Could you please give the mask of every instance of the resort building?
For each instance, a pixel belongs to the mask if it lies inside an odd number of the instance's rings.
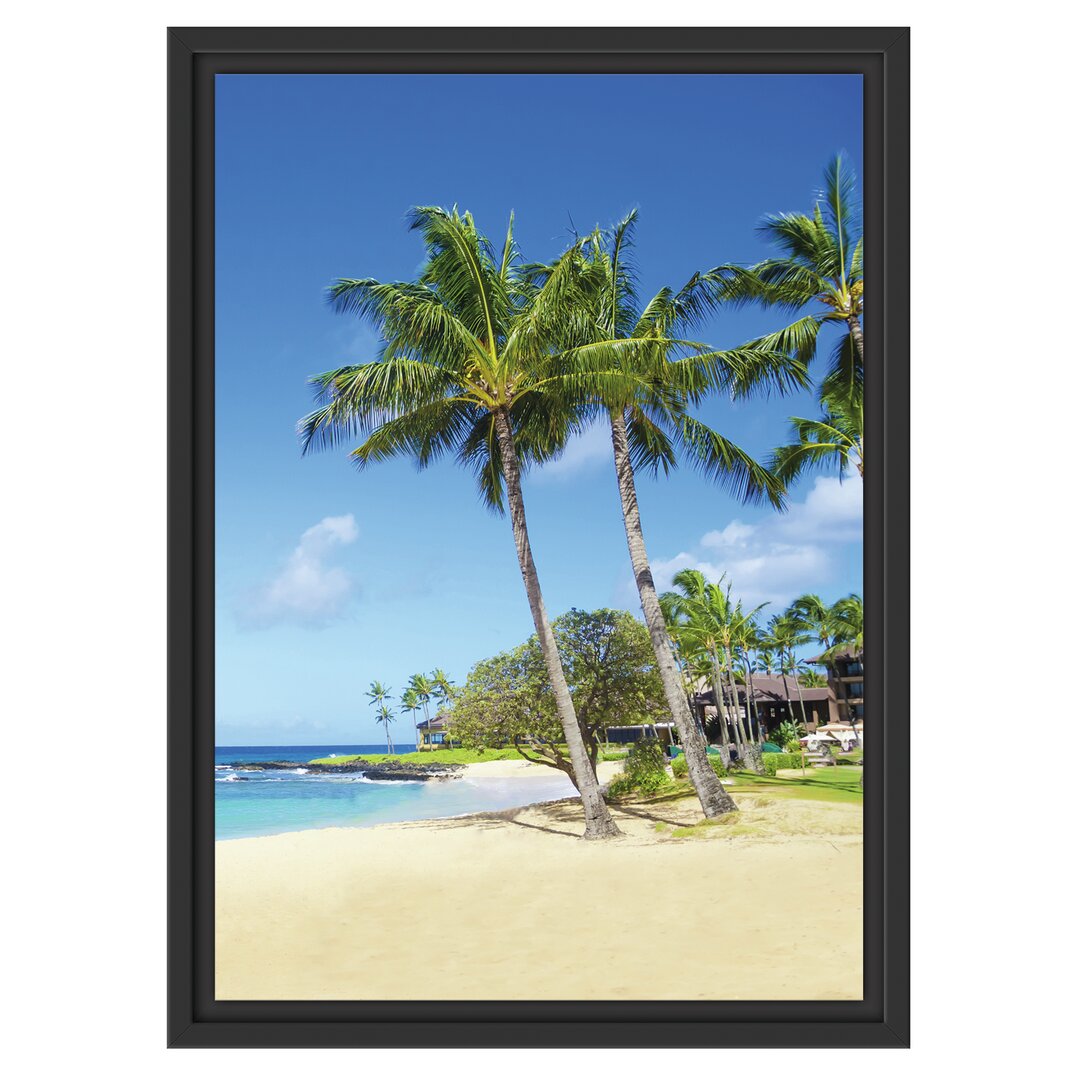
[[[737,707],[745,722],[754,718],[755,712],[765,730],[772,732],[784,721],[802,724],[805,710],[807,732],[812,732],[821,727],[841,720],[836,693],[832,687],[801,687],[793,676],[753,674],[750,680],[750,687],[736,682]],[[694,705],[710,739],[719,734],[715,696],[711,687],[704,687],[694,697]],[[731,693],[726,684],[722,689],[725,707],[731,707]],[[748,690],[753,693],[748,700]]]
[[[847,651],[835,655],[826,660],[819,656],[810,659],[808,662],[826,667],[829,687],[835,695],[838,703],[840,721],[849,725],[862,722],[864,718],[864,680],[863,653]]]
[[[446,729],[449,713],[440,711],[433,719],[422,721],[417,724],[416,747],[418,751],[450,748],[451,744],[448,740]]]
[[[625,744],[639,741],[644,738],[654,738],[664,747],[676,744],[677,738],[673,723],[669,721],[656,724],[642,725],[628,725],[612,726],[604,729],[605,741],[616,744]]]

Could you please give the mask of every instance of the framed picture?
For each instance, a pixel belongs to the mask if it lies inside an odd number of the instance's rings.
[[[169,30],[170,663],[168,1039],[171,1046],[906,1046],[908,1042],[908,116],[909,42],[907,29],[182,29]]]

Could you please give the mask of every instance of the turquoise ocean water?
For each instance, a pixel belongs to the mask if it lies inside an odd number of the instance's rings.
[[[260,836],[323,827],[365,827],[387,822],[421,820],[509,808],[535,802],[572,796],[576,793],[567,776],[552,769],[542,775],[501,779],[492,778],[439,780],[418,782],[370,781],[358,774],[333,775],[304,773],[302,762],[331,755],[385,753],[385,745],[331,746],[216,747],[215,752],[215,835],[218,840]],[[269,760],[299,762],[297,768],[245,774],[229,767],[239,763]]]

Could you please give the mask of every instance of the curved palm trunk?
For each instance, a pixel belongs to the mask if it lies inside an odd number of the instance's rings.
[[[724,788],[708,761],[706,740],[691,713],[671,647],[668,631],[660,606],[645,547],[624,418],[620,412],[611,412],[611,425],[615,467],[618,482],[628,549],[646,625],[648,629],[667,703],[686,756],[689,776],[706,818],[717,818],[738,808]]]
[[[746,727],[749,723],[749,709],[747,709],[747,720],[745,726],[743,721],[742,712],[738,703],[738,692],[737,685],[734,679],[734,655],[729,648],[725,653],[727,665],[728,678],[735,714],[735,719],[742,738],[742,744],[740,750],[740,755],[744,767],[758,774],[764,774],[764,766],[761,754],[761,747],[746,733]]]
[[[848,316],[847,322],[852,337],[855,343],[858,353],[860,361],[863,361],[863,335],[861,325],[857,316]]]
[[[584,835],[585,839],[599,839],[621,835],[605,804],[574,707],[543,600],[529,539],[520,480],[520,467],[507,411],[501,410],[493,414],[506,486],[512,527],[521,571],[542,654],[544,658],[574,772],[573,779],[583,803],[586,827]]]

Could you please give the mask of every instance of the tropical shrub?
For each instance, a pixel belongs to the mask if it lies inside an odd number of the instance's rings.
[[[774,740],[787,750],[792,743],[798,743],[798,740],[806,733],[804,728],[801,724],[788,720],[781,722],[773,734]]]
[[[802,754],[792,753],[764,753],[763,760],[767,775],[775,776],[778,769],[792,769],[799,768],[802,762]]]
[[[684,778],[688,776],[689,772],[689,766],[685,755],[680,754],[672,760],[671,765],[673,776],[677,778]]]
[[[709,763],[712,767],[717,776],[722,778],[728,776],[728,771],[723,759],[719,756],[710,755],[708,758]]]
[[[614,779],[608,789],[608,794],[614,797],[622,796],[631,792],[650,793],[657,791],[668,783],[668,778],[665,755],[658,742],[653,739],[643,739],[632,744],[622,773]]]

